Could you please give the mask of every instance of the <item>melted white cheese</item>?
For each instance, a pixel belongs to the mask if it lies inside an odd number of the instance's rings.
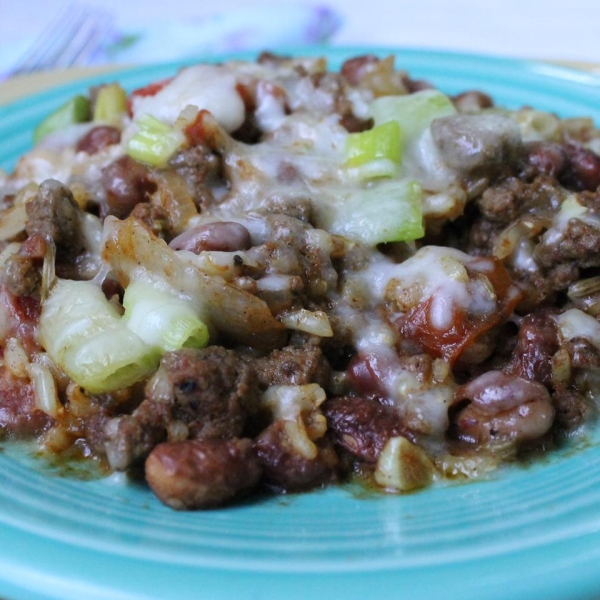
[[[578,309],[570,309],[554,318],[558,326],[561,337],[567,341],[579,337],[587,339],[600,347],[600,323],[593,317]]]
[[[173,124],[183,109],[190,105],[195,106],[201,110],[208,110],[225,130],[229,132],[234,131],[241,126],[245,117],[245,107],[242,99],[236,88],[237,81],[233,74],[224,68],[213,65],[198,65],[184,69],[169,83],[155,95],[143,97],[134,97],[133,106],[133,115],[135,119],[145,114],[149,114],[169,124]]]

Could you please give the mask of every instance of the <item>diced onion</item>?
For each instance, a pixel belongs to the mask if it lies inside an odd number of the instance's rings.
[[[261,400],[264,407],[271,411],[273,417],[284,421],[285,432],[290,442],[297,452],[310,461],[317,456],[318,449],[312,441],[324,435],[326,428],[326,420],[317,408],[326,400],[326,392],[317,383],[298,386],[290,385],[272,385],[264,393]]]
[[[333,337],[333,332],[327,314],[322,311],[309,311],[305,309],[300,309],[295,311],[289,312],[280,317],[280,321],[289,329],[303,331],[321,337]]]
[[[9,338],[5,344],[4,355],[4,362],[6,367],[13,376],[20,378],[24,378],[28,376],[28,370],[29,361],[26,353],[20,341],[16,338]]]
[[[425,452],[402,436],[389,438],[379,457],[374,477],[377,483],[383,487],[394,490],[407,492],[427,486],[432,480],[434,469]]]
[[[34,391],[36,407],[44,412],[53,418],[58,417],[59,407],[59,401],[55,382],[51,372],[46,366],[36,363],[32,363],[28,365],[28,373],[31,379]]]
[[[2,212],[0,219],[0,241],[3,241],[12,239],[25,230],[27,219],[25,204],[20,205],[16,205]]]

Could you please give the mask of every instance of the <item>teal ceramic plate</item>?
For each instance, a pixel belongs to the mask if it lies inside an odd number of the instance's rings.
[[[362,496],[351,489],[333,489],[297,496],[256,500],[247,504],[209,512],[177,513],[164,507],[145,489],[113,479],[90,481],[64,478],[6,446],[0,454],[0,597],[9,600],[40,599],[129,599],[275,600],[401,598],[570,599],[600,598],[600,447],[593,435],[587,443],[530,467],[516,467],[497,473],[482,483],[436,487],[410,496]],[[534,62],[410,50],[396,50],[397,63],[417,78],[427,78],[449,93],[476,88],[490,92],[500,104],[512,107],[528,104],[567,116],[591,115],[600,123],[600,78]],[[105,80],[104,76],[50,90],[0,109],[0,165],[7,170],[29,146],[32,129],[42,117],[74,93]],[[130,89],[174,73],[177,64],[133,69],[114,76]],[[384,49],[311,49],[310,54],[326,53],[335,69],[349,56],[367,52],[390,53]]]

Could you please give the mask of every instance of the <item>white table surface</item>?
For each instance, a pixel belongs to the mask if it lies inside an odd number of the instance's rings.
[[[487,0],[419,0],[409,2],[405,0],[319,0],[315,3],[330,6],[341,14],[344,22],[331,42],[339,45],[380,44],[457,50],[509,56],[600,62],[600,0],[545,0],[504,0],[498,3]],[[221,0],[217,3],[199,0],[180,0],[170,3],[163,0],[82,0],[115,12],[118,27],[127,29],[168,18],[184,19],[268,4],[274,6],[273,19],[281,18],[276,7],[286,4],[298,4],[298,0],[258,1],[251,4],[242,0]],[[0,0],[0,53],[20,49],[43,27],[64,1],[58,0]],[[177,13],[169,12],[176,6]]]

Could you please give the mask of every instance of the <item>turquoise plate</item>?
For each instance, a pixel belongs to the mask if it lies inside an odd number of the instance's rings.
[[[600,598],[600,436],[592,436],[584,446],[554,455],[533,466],[508,468],[479,483],[442,486],[405,496],[362,496],[351,488],[330,489],[304,495],[262,499],[221,510],[178,514],[162,506],[145,488],[111,479],[90,481],[65,478],[6,445],[0,456],[0,596],[6,600],[133,599],[274,600],[401,598],[570,599]],[[428,79],[449,93],[476,88],[492,94],[499,104],[514,107],[527,104],[568,116],[591,115],[600,123],[600,78],[540,63],[416,50],[394,50],[398,64],[414,77]],[[73,94],[108,78],[104,76],[72,83],[0,108],[0,166],[10,170],[21,153],[29,149],[32,129],[47,113]],[[131,89],[174,73],[178,64],[131,69],[112,76]],[[390,49],[329,49],[304,50],[304,54],[327,54],[334,69],[346,58],[368,51],[386,55]]]

